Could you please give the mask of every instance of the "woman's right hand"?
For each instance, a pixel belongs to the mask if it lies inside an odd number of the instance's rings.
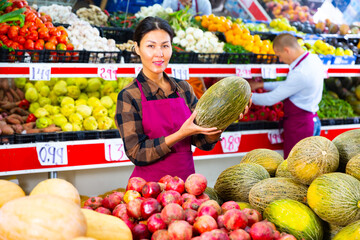
[[[215,127],[210,128],[206,128],[196,125],[194,122],[197,113],[195,110],[191,115],[183,124],[179,130],[180,133],[186,137],[198,134],[210,135],[214,135],[223,132]]]

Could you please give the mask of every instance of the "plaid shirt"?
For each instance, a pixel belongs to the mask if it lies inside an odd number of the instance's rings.
[[[124,148],[129,159],[136,165],[141,166],[150,164],[159,160],[167,154],[171,152],[171,148],[169,148],[165,142],[165,136],[155,139],[150,139],[144,132],[142,122],[142,113],[141,94],[136,79],[135,79],[121,91],[118,96],[116,110],[115,121],[124,142]],[[196,104],[198,100],[195,95],[191,86],[186,81],[170,78],[164,73],[164,77],[168,80],[171,86],[171,92],[167,98],[164,92],[157,84],[146,77],[141,71],[137,78],[141,85],[147,100],[154,100],[170,98],[178,98],[177,91],[181,97],[185,99],[185,102],[192,112],[195,108]],[[215,145],[215,143],[207,143],[203,134],[192,135],[192,144],[203,150],[211,150]]]

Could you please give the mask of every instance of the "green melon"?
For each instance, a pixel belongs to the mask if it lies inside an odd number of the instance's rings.
[[[270,177],[269,173],[267,172],[265,168],[258,164],[252,163],[245,163],[243,164],[238,164],[230,167],[224,170],[218,177],[214,186],[214,189],[218,192],[220,196],[224,201],[228,201],[232,200],[238,202],[249,202],[249,191],[254,185],[262,180]]]
[[[249,102],[251,94],[251,89],[249,83],[245,79],[235,76],[231,76],[223,79],[219,81],[206,90],[206,91],[199,100],[194,111],[197,111],[196,122],[199,126],[206,127],[216,127],[219,129],[225,129],[232,123],[238,119],[240,114],[242,113]]]
[[[287,160],[284,160],[278,167],[275,174],[275,177],[280,177],[293,178],[291,173],[289,172],[287,168],[288,164],[287,165]]]
[[[307,191],[308,187],[289,178],[269,178],[260,181],[252,187],[249,193],[249,203],[258,210],[262,212],[270,203],[276,200],[283,199],[292,199],[306,204],[306,199]]]
[[[278,231],[282,232],[286,232],[294,235],[297,239],[314,240],[323,240],[323,230],[322,223],[318,216],[306,205],[294,200],[290,199],[282,199],[274,201],[268,205],[265,209],[263,214],[264,218],[273,223],[274,223]]]
[[[360,180],[360,154],[358,154],[356,155],[350,159],[346,166],[346,173],[353,176],[359,180]]]
[[[240,163],[256,163],[261,165],[269,172],[270,176],[275,176],[276,169],[277,169],[280,164],[284,161],[284,158],[278,153],[272,150],[266,149],[255,149],[249,152],[242,158]]]
[[[323,228],[324,226],[324,240],[332,240],[335,236],[343,227],[344,226],[340,226],[332,224],[326,222],[322,222],[324,223]]]
[[[223,204],[223,200],[215,189],[210,187],[206,187],[205,192],[210,198],[211,200],[215,200],[220,206]]]
[[[308,204],[321,219],[335,225],[344,226],[359,219],[360,219],[360,181],[348,174],[336,172],[337,173],[330,173],[322,175],[314,180],[308,188],[307,197]]]
[[[250,203],[244,202],[237,202],[237,203],[242,211],[245,207],[246,208],[252,209],[255,208],[251,206]]]
[[[339,171],[340,171],[344,172],[346,167],[347,162],[353,157],[358,154],[360,154],[360,129],[357,129],[353,130],[347,131],[339,135],[335,138],[332,141],[338,149],[340,158]]]
[[[359,220],[350,224],[343,228],[337,233],[333,239],[334,240],[360,240],[360,220]]]
[[[304,184],[308,185],[317,177],[323,174],[336,171],[338,167],[339,161],[339,155],[338,151],[336,147],[331,141],[324,137],[318,136],[312,136],[304,139],[298,142],[291,150],[287,159],[288,166],[287,168],[290,172],[294,179]]]

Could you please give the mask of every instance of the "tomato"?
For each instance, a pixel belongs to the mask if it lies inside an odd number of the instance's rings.
[[[60,43],[56,46],[56,50],[67,50],[66,45],[64,43]]]
[[[7,13],[8,13],[13,11],[13,7],[11,6],[9,6],[5,8],[4,12]]]
[[[21,45],[24,45],[26,41],[26,39],[22,36],[16,36],[18,37],[14,40],[17,42]]]
[[[71,61],[71,53],[67,52],[65,54],[66,58],[65,56],[65,61]]]
[[[41,19],[43,23],[46,23],[47,22],[47,18],[43,15],[39,18]]]
[[[45,45],[43,40],[41,39],[40,39],[36,41],[34,45],[34,49],[37,50],[43,50],[44,49],[44,45]]]
[[[48,41],[50,37],[49,31],[47,29],[43,28],[39,30],[38,33],[38,38],[41,39],[45,39],[43,40]]]
[[[18,36],[20,27],[18,26],[11,26],[8,31],[7,34],[10,39],[14,39]]]
[[[29,12],[25,12],[26,16],[25,17],[25,22],[35,22],[35,21],[37,17],[37,16],[34,12],[30,11]]]
[[[34,41],[33,41],[29,39],[27,39],[25,43],[24,48],[28,50],[34,50]]]
[[[13,41],[10,46],[10,47],[14,49],[14,50],[19,49],[19,43],[18,43],[14,41]]]
[[[38,17],[35,21],[35,26],[39,27],[37,28],[45,27],[44,22],[39,18]]]
[[[13,42],[12,40],[8,40],[4,42],[3,43],[8,47],[10,47]]]
[[[30,32],[33,31],[37,31],[38,27],[34,25],[30,26],[29,25],[28,29]]]
[[[51,42],[56,46],[58,43],[57,38],[55,36],[51,36],[48,40],[50,42]]]
[[[38,39],[38,32],[36,31],[32,31],[27,35],[27,39],[29,39],[35,41]]]
[[[50,29],[50,35],[53,36],[57,37],[61,35],[61,32],[55,28],[51,28],[53,29]]]
[[[50,30],[52,28],[54,28],[53,24],[50,22],[46,22],[44,23],[46,27]]]
[[[0,39],[3,43],[9,40],[7,36],[5,35],[0,35]]]
[[[67,43],[66,46],[67,50],[74,50],[74,47],[72,43]]]
[[[68,42],[69,41],[67,36],[66,35],[62,35],[58,37],[57,36],[58,43],[60,43],[67,44]]]
[[[45,45],[45,49],[50,50],[56,50],[56,47],[54,43],[49,41],[50,42],[46,42]]]
[[[19,33],[20,36],[26,36],[28,34],[29,30],[28,31],[28,26],[24,26],[20,28]]]
[[[3,23],[5,24],[1,24],[0,27],[0,34],[6,34],[9,29],[10,29],[10,25]]]

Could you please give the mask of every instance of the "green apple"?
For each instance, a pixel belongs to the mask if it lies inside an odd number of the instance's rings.
[[[89,116],[91,117],[88,117],[84,120],[83,125],[84,129],[88,131],[95,130],[97,130],[98,126],[98,124],[96,120],[93,116]]]
[[[69,117],[71,114],[75,112],[75,105],[73,104],[64,104],[66,105],[62,106],[60,110],[62,114],[66,117]]]

